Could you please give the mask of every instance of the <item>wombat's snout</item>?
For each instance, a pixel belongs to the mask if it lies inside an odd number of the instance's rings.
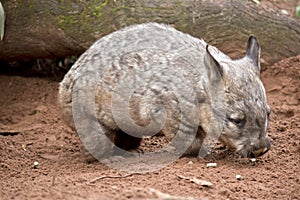
[[[258,141],[258,143],[254,144],[251,145],[250,152],[246,153],[248,154],[248,157],[255,158],[263,155],[268,152],[271,148],[271,144],[270,139],[271,138],[267,137],[262,140]]]

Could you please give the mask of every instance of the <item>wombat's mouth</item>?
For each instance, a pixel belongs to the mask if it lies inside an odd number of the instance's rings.
[[[265,139],[261,140],[254,144],[245,145],[244,148],[239,151],[240,155],[241,153],[242,157],[245,157],[256,158],[261,156],[268,152],[271,148],[271,143],[269,138],[267,136]]]
[[[260,149],[259,149],[255,151],[250,152],[249,156],[248,157],[254,158],[259,157],[263,155],[269,151],[269,148],[262,148]]]

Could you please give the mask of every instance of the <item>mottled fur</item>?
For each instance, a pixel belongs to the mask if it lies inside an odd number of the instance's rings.
[[[221,131],[220,141],[238,151],[244,156],[260,156],[270,148],[270,142],[267,133],[268,116],[270,111],[267,103],[265,91],[259,76],[260,71],[259,58],[260,49],[256,38],[250,36],[247,47],[247,54],[244,58],[234,61],[214,47],[207,45],[204,41],[180,32],[169,26],[153,23],[147,23],[128,27],[110,34],[100,39],[85,52],[72,67],[60,84],[59,91],[59,102],[65,120],[71,127],[75,128],[72,112],[73,96],[84,98],[87,104],[92,104],[93,96],[86,91],[91,88],[95,88],[95,105],[96,119],[100,126],[100,133],[104,133],[118,146],[128,150],[138,148],[141,139],[125,134],[117,124],[113,115],[112,97],[116,91],[116,87],[125,76],[133,80],[143,77],[144,85],[135,89],[134,93],[130,96],[129,107],[130,117],[137,126],[148,126],[152,119],[154,125],[142,134],[137,127],[129,123],[126,128],[126,122],[123,130],[142,136],[152,134],[162,123],[164,116],[167,116],[163,127],[160,132],[171,140],[179,130],[180,119],[185,124],[199,124],[197,135],[191,147],[186,151],[185,155],[197,155],[203,140],[208,132],[216,132]],[[94,135],[93,130],[85,130],[91,138],[81,138],[92,144],[90,150],[98,157],[102,157],[113,152],[113,146],[107,140],[100,138],[100,144],[95,144],[94,137],[101,137]],[[179,90],[183,97],[195,93],[195,99],[183,99],[185,107],[180,107],[180,103],[174,91],[160,83],[161,76],[170,86]],[[82,74],[92,73],[98,79],[85,79],[80,82],[80,90],[74,90],[74,85]],[[181,109],[188,109],[197,102],[197,115],[184,113]],[[181,86],[180,80],[174,80],[177,70],[186,82],[186,86]],[[117,94],[117,98],[124,103],[128,90],[123,93]],[[118,117],[127,120],[128,116],[120,112]],[[215,88],[223,88],[224,93],[220,94]],[[85,126],[89,126],[92,120],[86,119]],[[153,109],[152,105],[161,105],[164,110],[157,106]],[[168,69],[151,66],[167,66]],[[144,76],[143,72],[150,73],[150,76]],[[184,116],[180,118],[182,112]]]

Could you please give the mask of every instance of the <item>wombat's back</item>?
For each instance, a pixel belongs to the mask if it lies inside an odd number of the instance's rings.
[[[168,56],[178,56],[185,59],[190,64],[185,64],[185,71],[190,71],[184,75],[197,79],[206,79],[198,76],[206,76],[205,69],[200,67],[204,56],[206,43],[202,40],[183,33],[167,25],[154,23],[143,24],[130,26],[112,33],[103,37],[94,43],[77,61],[72,67],[60,84],[59,93],[59,102],[62,109],[64,118],[71,127],[75,128],[72,117],[72,99],[73,85],[76,79],[86,73],[91,72],[99,77],[106,78],[106,85],[101,88],[102,97],[99,101],[103,104],[110,105],[111,98],[105,98],[105,96],[111,96],[111,92],[115,83],[119,80],[120,73],[128,73],[128,69],[123,69],[124,65],[119,62],[131,62],[129,58],[129,61],[123,61],[136,52],[142,52],[142,62],[154,62],[151,64],[156,64],[160,62],[166,64]],[[110,108],[105,112],[111,113]],[[110,125],[116,128],[114,123]],[[139,62],[134,59],[132,62]],[[195,85],[199,80],[195,80]],[[173,66],[175,71],[176,66]],[[106,108],[102,108],[104,111]]]

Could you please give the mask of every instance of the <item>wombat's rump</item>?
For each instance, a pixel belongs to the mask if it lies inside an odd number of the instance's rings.
[[[167,25],[151,23],[130,26],[110,34],[96,41],[75,63],[60,84],[59,91],[59,102],[65,120],[71,128],[85,132],[87,137],[81,138],[89,147],[90,152],[97,157],[104,157],[113,153],[114,144],[126,150],[137,149],[143,136],[155,134],[159,132],[171,140],[178,133],[181,139],[173,144],[179,148],[189,145],[184,155],[198,155],[203,139],[209,134],[216,134],[221,142],[227,145],[246,157],[257,157],[268,151],[271,147],[267,132],[270,109],[268,105],[264,88],[259,76],[260,72],[259,58],[260,54],[260,49],[257,39],[252,36],[248,40],[246,57],[238,60],[232,60],[227,56],[214,47],[207,45],[204,41],[178,31]],[[84,116],[92,116],[82,119],[77,116],[75,112],[84,113]],[[74,127],[79,119],[81,125]],[[80,99],[76,104],[74,97]],[[96,131],[88,127],[97,127]]]

